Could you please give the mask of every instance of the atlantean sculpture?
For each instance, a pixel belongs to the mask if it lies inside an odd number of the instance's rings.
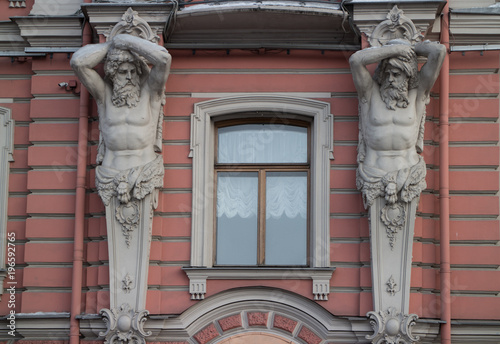
[[[379,37],[371,36],[370,42],[383,42],[372,47],[358,51],[350,57],[352,73],[359,100],[359,127],[357,187],[361,191],[365,207],[369,209],[372,262],[372,280],[374,303],[374,312],[369,313],[375,333],[367,337],[374,343],[412,343],[419,340],[411,334],[411,328],[418,316],[409,313],[410,278],[415,214],[421,192],[425,189],[426,166],[422,157],[425,117],[425,108],[430,98],[430,91],[438,76],[446,51],[443,45],[428,41],[420,42],[420,36],[410,30],[415,27],[395,6],[386,20],[375,29]],[[372,78],[366,65],[379,63]],[[418,56],[426,58],[425,64],[418,70]]]
[[[71,66],[97,103],[99,115],[100,141],[98,151],[96,173],[96,184],[98,192],[106,208],[110,279],[110,308],[101,311],[107,324],[107,331],[102,334],[108,343],[145,343],[146,333],[143,328],[148,312],[145,308],[153,211],[157,206],[159,190],[163,184],[164,169],[161,151],[164,96],[164,90],[171,64],[171,57],[165,48],[156,44],[158,38],[151,30],[148,24],[129,8],[118,24],[114,27],[106,43],[86,45],[76,52],[71,61]],[[101,77],[93,67],[104,61],[105,78]],[[148,64],[152,65],[151,71]]]

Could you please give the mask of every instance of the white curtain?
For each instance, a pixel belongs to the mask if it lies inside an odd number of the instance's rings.
[[[286,176],[279,172],[274,173],[268,173],[266,181],[266,219],[272,218],[277,219],[281,218],[284,215],[289,218],[295,218],[299,216],[305,219],[307,216],[307,175],[301,176],[291,176],[288,172]]]
[[[241,173],[221,172],[218,174],[217,187],[217,217],[225,216],[231,218],[238,216],[243,218],[247,218],[253,215],[257,217],[258,191],[258,173],[247,172]]]
[[[272,172],[268,174],[266,185],[266,218],[280,218],[284,215],[289,218],[295,218],[299,216],[305,219],[307,216],[307,176],[305,172],[299,172],[294,177],[293,172],[282,173],[280,172]],[[241,173],[237,174],[224,172],[218,174],[217,195],[217,217],[225,216],[231,218],[238,216],[242,218],[246,218],[257,215],[258,191],[258,180],[257,173]]]
[[[307,163],[307,128],[303,127],[285,125],[265,124],[248,124],[219,128],[218,139],[218,163]]]

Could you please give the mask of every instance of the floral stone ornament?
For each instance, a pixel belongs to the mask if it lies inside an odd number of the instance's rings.
[[[419,336],[414,337],[411,333],[412,326],[414,326],[418,316],[414,314],[406,315],[401,314],[394,308],[390,308],[386,311],[376,312],[369,312],[368,315],[370,318],[370,323],[374,331],[374,334],[370,336],[365,336],[375,344],[411,344],[419,341]]]

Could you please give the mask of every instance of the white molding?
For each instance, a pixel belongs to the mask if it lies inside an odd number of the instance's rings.
[[[14,161],[13,154],[14,128],[15,124],[12,118],[10,109],[4,107],[0,107],[0,298],[4,291],[3,286],[4,279],[6,276],[6,259],[7,237],[7,221],[8,213],[7,213],[10,165],[10,162]]]
[[[213,264],[213,242],[214,238],[213,217],[213,206],[214,192],[213,188],[214,128],[214,121],[229,118],[248,118],[256,116],[258,112],[274,112],[280,115],[299,116],[312,121],[311,186],[311,207],[310,268],[330,268],[329,226],[330,182],[330,161],[333,157],[333,117],[330,113],[330,107],[328,103],[315,100],[280,95],[258,94],[251,95],[230,97],[206,101],[195,104],[193,113],[191,117],[191,128],[190,155],[193,159],[193,185],[191,267],[200,267],[211,268]]]
[[[10,18],[19,26],[21,36],[29,43],[31,47],[80,47],[82,40],[82,28],[83,16],[72,16],[34,16],[14,17]]]
[[[500,15],[489,14],[452,12],[450,15],[450,33],[453,37],[453,45],[473,45],[496,44],[500,44],[500,35],[497,33],[500,32]]]
[[[328,300],[328,296],[330,288],[330,281],[335,268],[272,268],[251,267],[247,268],[183,268],[190,281],[190,287],[191,299],[196,300],[200,300],[205,298],[207,279],[238,280],[297,280],[312,279],[312,294],[315,300]]]

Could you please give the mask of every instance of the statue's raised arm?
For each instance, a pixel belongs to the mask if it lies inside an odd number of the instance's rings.
[[[94,68],[95,67],[104,60],[111,46],[111,42],[106,42],[106,43],[86,45],[75,52],[70,62],[72,68],[80,80],[97,102],[102,104],[104,102],[105,86],[105,82]]]
[[[425,41],[415,45],[415,51],[418,56],[423,56],[427,57],[427,62],[422,67],[419,74],[419,91],[427,100],[429,96],[430,91],[438,77],[446,54],[446,47],[443,45],[436,42]]]

